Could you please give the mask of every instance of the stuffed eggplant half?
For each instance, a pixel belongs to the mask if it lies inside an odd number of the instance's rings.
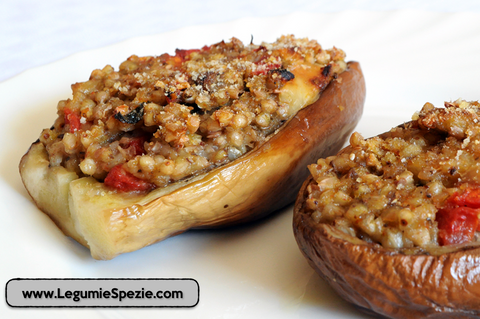
[[[334,289],[343,298],[368,312],[391,318],[480,318],[480,103],[458,100],[446,103],[444,108],[437,108],[428,102],[409,122],[376,137],[365,139],[355,132],[350,139],[350,145],[334,156],[319,159],[317,163],[309,166],[311,175],[303,185],[296,202],[294,212],[294,233],[299,246],[311,265]]]
[[[110,66],[93,71],[88,81],[72,85],[73,97],[59,102],[57,108],[58,117],[51,129],[45,129],[20,162],[20,171],[23,182],[38,207],[52,218],[62,231],[90,249],[92,256],[97,259],[111,259],[119,254],[136,250],[192,228],[217,227],[258,219],[293,202],[308,171],[304,168],[319,157],[333,154],[339,150],[354,128],[362,113],[365,94],[365,84],[359,63],[346,63],[344,51],[336,48],[325,50],[314,40],[283,36],[275,42],[245,45],[237,39],[190,50],[176,50],[175,55],[165,54],[155,57],[130,56],[116,71]]]

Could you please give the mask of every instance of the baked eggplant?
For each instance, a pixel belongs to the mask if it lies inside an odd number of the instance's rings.
[[[207,228],[238,224],[261,218],[293,202],[308,171],[304,168],[318,157],[333,154],[341,148],[361,116],[365,97],[365,83],[359,63],[344,63],[341,49],[323,50],[316,42],[287,36],[279,39],[275,44],[245,45],[234,39],[197,50],[177,50],[176,54],[141,58],[133,56],[121,65],[118,73],[110,67],[94,71],[89,81],[73,85],[73,99],[60,102],[58,108],[59,117],[52,129],[43,131],[39,141],[33,144],[20,162],[20,172],[26,188],[38,207],[52,219],[64,233],[90,249],[92,256],[97,259],[110,259],[120,254],[133,251],[193,228]]]
[[[445,103],[445,108],[436,108],[430,103],[425,104],[422,110],[414,115],[411,121],[373,138],[363,139],[357,132],[351,136],[349,145],[334,156],[321,159],[309,167],[311,175],[304,183],[295,202],[293,223],[294,233],[299,247],[311,266],[341,297],[368,313],[390,318],[480,318],[480,197],[478,161],[480,157],[480,128],[478,121],[480,110],[478,102],[457,101]]]

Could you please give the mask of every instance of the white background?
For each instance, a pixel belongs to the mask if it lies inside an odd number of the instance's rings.
[[[52,62],[78,52],[90,49],[98,48],[134,37],[161,33],[188,26],[212,24],[248,17],[271,17],[284,15],[294,12],[323,13],[349,10],[384,11],[412,9],[439,12],[480,12],[480,5],[478,1],[458,0],[454,1],[444,0],[357,0],[316,1],[308,0],[273,0],[268,1],[252,0],[202,0],[198,1],[184,0],[105,0],[85,0],[79,1],[51,0],[40,1],[28,0],[2,0],[0,6],[0,82],[30,68]]]
[[[338,46],[346,51],[348,59],[360,61],[367,80],[367,96],[364,115],[357,129],[365,136],[376,135],[406,120],[427,101],[441,107],[443,102],[460,98],[479,100],[477,75],[480,71],[480,5],[475,1],[282,1],[227,1],[223,0],[177,1],[43,1],[3,0],[0,4],[0,105],[0,134],[3,138],[0,161],[0,285],[15,277],[34,278],[140,278],[195,278],[200,284],[200,302],[194,309],[11,309],[5,302],[4,290],[0,290],[0,318],[107,318],[111,319],[154,318],[368,318],[337,296],[310,268],[296,246],[291,229],[291,206],[263,221],[237,228],[218,231],[192,231],[107,262],[92,260],[87,250],[63,235],[50,220],[38,211],[21,184],[17,168],[20,158],[44,127],[49,127],[55,117],[55,102],[70,96],[70,83],[86,80],[92,70],[110,63],[115,67],[131,54],[158,54],[178,48],[193,48],[236,36],[245,42],[253,35],[256,43],[288,33],[315,38],[325,47]]]

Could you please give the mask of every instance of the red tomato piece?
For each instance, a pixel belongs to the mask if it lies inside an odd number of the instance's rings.
[[[180,57],[184,62],[186,58],[186,57],[192,53],[195,52],[199,52],[202,50],[198,49],[191,49],[187,50],[181,49],[177,49],[175,50],[176,56]]]
[[[70,133],[74,133],[76,131],[80,129],[81,125],[80,119],[80,115],[77,113],[69,109],[65,109],[64,112],[65,125],[66,124],[68,124],[70,127]]]
[[[438,224],[439,231],[438,240],[441,246],[445,245],[458,244],[469,242],[473,239],[475,232],[479,226],[478,213],[478,209],[467,207],[457,207],[453,208],[447,208],[439,210],[436,215],[436,220]]]
[[[278,69],[282,67],[282,64],[278,62],[269,62],[265,63],[261,62],[262,63],[257,64],[256,70],[252,72],[252,75],[257,75],[266,74],[271,70],[273,70]]]
[[[103,183],[108,186],[123,192],[134,191],[148,191],[154,189],[155,185],[139,178],[128,172],[123,168],[123,164],[120,164],[113,167],[107,175]]]
[[[200,49],[187,49],[189,50],[181,49],[176,49],[175,51],[175,55],[176,57],[180,57],[184,62],[186,58],[186,57],[192,53],[195,52],[208,51],[210,50],[210,46],[205,46]]]
[[[133,147],[135,156],[145,154],[144,145],[145,140],[146,142],[146,137],[141,136],[143,137],[140,137],[128,138],[127,142],[123,143],[121,139],[121,144],[122,148],[127,149],[131,147]]]
[[[450,199],[449,197],[449,202],[458,206],[464,206],[472,208],[480,208],[480,189],[476,188],[468,188],[464,193],[460,194],[456,193]]]

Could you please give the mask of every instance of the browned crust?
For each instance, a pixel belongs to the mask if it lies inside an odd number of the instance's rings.
[[[325,89],[318,101],[302,110],[266,142],[233,162],[186,182],[177,183],[168,188],[155,190],[145,196],[133,197],[109,192],[104,185],[91,178],[79,178],[66,183],[64,178],[58,182],[60,175],[68,174],[65,169],[59,168],[59,173],[52,173],[44,150],[34,146],[22,159],[20,169],[26,188],[35,187],[34,181],[25,184],[25,170],[31,170],[39,182],[48,177],[48,187],[55,189],[59,184],[69,191],[60,201],[68,202],[66,211],[58,207],[53,211],[48,209],[49,196],[42,193],[44,205],[40,205],[33,192],[29,190],[38,206],[54,220],[64,232],[90,248],[93,257],[99,259],[110,259],[122,253],[135,250],[192,228],[222,226],[241,223],[260,218],[293,202],[303,181],[308,173],[306,166],[321,156],[332,155],[341,148],[361,117],[365,96],[365,83],[359,63],[351,62],[343,73]],[[89,193],[104,193],[94,198]],[[38,160],[44,161],[44,165],[36,165]],[[37,155],[31,155],[33,148]]]
[[[372,244],[363,241],[345,234],[330,225],[315,223],[304,210],[308,184],[314,180],[310,177],[303,185],[298,195],[294,210],[293,225],[295,237],[302,252],[310,264],[322,278],[326,280],[341,297],[368,312],[373,312],[389,318],[480,318],[480,248],[467,249],[437,256],[423,254],[417,255],[407,255]]]
[[[268,189],[256,190],[261,194],[253,207],[248,201],[245,208],[253,212],[247,216],[232,217],[230,221],[222,220],[221,225],[248,221],[264,217],[270,213],[294,202],[302,184],[309,173],[306,167],[320,157],[332,155],[340,150],[356,126],[362,115],[366,91],[364,77],[358,62],[349,62],[347,70],[340,75],[338,81],[334,80],[325,90],[316,102],[298,112],[288,123],[280,129],[280,133],[276,134],[256,151],[248,161],[253,161],[264,156],[267,151],[269,157],[281,156],[285,154],[292,154],[287,175],[274,177]],[[243,163],[248,165],[247,160]]]

